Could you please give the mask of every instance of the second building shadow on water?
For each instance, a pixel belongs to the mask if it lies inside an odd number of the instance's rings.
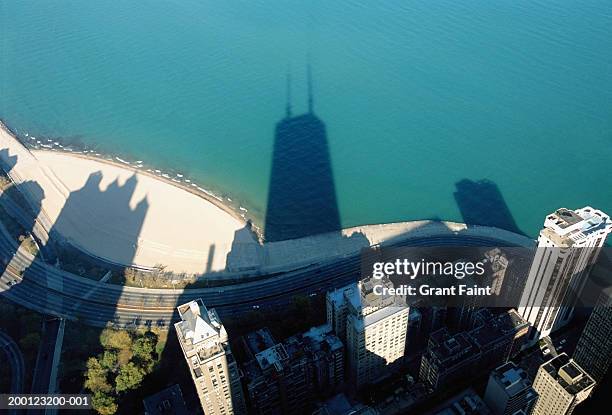
[[[518,226],[497,184],[492,181],[486,179],[475,181],[468,179],[463,179],[455,183],[456,189],[454,196],[464,221],[467,225],[477,225],[490,226],[510,231],[519,234],[526,235]]]

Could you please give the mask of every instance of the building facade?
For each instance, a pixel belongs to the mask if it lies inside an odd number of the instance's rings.
[[[532,387],[526,372],[519,368],[513,362],[507,362],[491,372],[486,389],[484,397],[485,402],[491,411],[492,415],[514,415],[521,414],[526,415],[530,414],[539,396]]]
[[[612,222],[607,214],[590,207],[574,210],[562,208],[547,216],[543,228],[540,232],[536,251],[519,304],[518,312],[532,327],[528,345],[534,344],[539,340],[565,324],[571,319],[577,299],[585,284],[589,273],[598,256],[607,236],[612,230]]]
[[[608,370],[612,361],[612,287],[609,287],[602,292],[589,318],[577,345],[574,354],[574,360],[592,376],[596,382],[601,382]]]
[[[391,371],[395,365],[400,363],[405,353],[409,314],[410,310],[402,296],[380,295],[374,294],[374,287],[379,284],[393,287],[390,280],[382,280],[368,279],[353,285],[328,293],[327,298],[327,308],[328,322],[340,336],[344,336],[347,351],[348,373],[349,381],[358,389],[383,377]]]
[[[178,310],[181,320],[175,324],[177,336],[194,382],[203,411],[207,415],[219,415],[246,414],[246,408],[237,364],[230,348],[226,331],[214,309],[208,311],[200,299],[179,306]]]
[[[539,396],[532,413],[534,415],[568,415],[572,413],[578,404],[579,404],[589,397],[595,385],[595,381],[577,364],[564,353],[563,353],[545,363],[539,368],[533,384],[533,388]]]
[[[333,334],[328,325],[313,328],[306,332],[289,338],[278,344],[267,329],[261,329],[247,335],[243,339],[246,353],[250,359],[243,367],[249,404],[252,413],[266,415],[292,413],[296,414],[308,412],[309,404],[317,398],[324,398],[336,391],[344,379],[344,348],[341,341]]]
[[[519,352],[527,334],[528,324],[513,309],[495,316],[488,309],[481,309],[476,316],[476,327],[470,331],[466,331],[451,335],[447,328],[443,328],[433,333],[430,337],[427,348],[421,359],[421,364],[419,372],[419,379],[432,390],[438,390],[465,378],[465,374],[475,371],[488,370],[506,362]]]

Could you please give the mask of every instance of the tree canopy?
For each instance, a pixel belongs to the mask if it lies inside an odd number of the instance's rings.
[[[156,356],[155,350],[157,345],[158,337],[155,333],[149,332],[139,333],[113,329],[105,329],[100,335],[100,341],[105,350],[97,356],[89,358],[87,362],[87,369],[85,387],[93,393],[92,402],[93,407],[98,413],[103,415],[116,413],[118,406],[118,400],[128,392],[139,387],[145,376],[154,369]]]

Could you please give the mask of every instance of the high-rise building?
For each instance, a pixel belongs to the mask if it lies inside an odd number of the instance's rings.
[[[575,362],[563,353],[540,366],[536,375],[533,385],[534,390],[538,393],[539,397],[534,407],[532,415],[567,415],[571,414],[577,405],[589,397],[595,385],[595,381]]]
[[[599,254],[600,250],[612,228],[610,217],[601,211],[588,207],[573,211],[563,208],[547,216],[544,226],[539,235],[538,244],[518,308],[519,314],[530,323],[531,329],[529,344],[533,344],[568,322],[573,314],[575,303]]]
[[[226,331],[214,309],[207,310],[200,298],[177,307],[181,320],[175,324],[177,336],[192,376],[203,411],[207,415],[218,415],[245,414],[246,410],[237,363],[234,358],[230,348]]]
[[[507,270],[508,270],[509,262],[507,258],[499,248],[494,248],[485,252],[485,258],[489,263],[491,267],[492,275],[491,291],[496,295],[501,295],[505,277]]]
[[[608,287],[601,294],[589,318],[577,345],[574,354],[574,360],[592,376],[597,383],[602,381],[612,362],[612,287]]]
[[[346,332],[348,313],[348,304],[353,297],[355,297],[359,289],[357,284],[351,284],[342,288],[327,292],[326,297],[327,324],[346,346]]]
[[[391,370],[394,364],[399,363],[404,356],[408,323],[409,309],[403,297],[374,293],[375,285],[393,286],[390,280],[381,280],[367,279],[353,285],[328,293],[327,298],[327,307],[328,323],[332,326],[340,338],[344,337],[348,356],[349,380],[357,388],[376,381]]]
[[[424,345],[423,341],[423,337],[421,329],[422,319],[422,315],[420,311],[416,308],[411,308],[409,313],[408,326],[406,338],[405,356],[414,355],[420,351]]]
[[[527,373],[511,362],[507,362],[491,372],[485,392],[484,400],[491,411],[493,415],[529,415],[538,398],[537,394],[531,386],[531,382],[527,379]]]
[[[447,328],[443,328],[431,334],[426,351],[422,356],[419,372],[419,380],[432,390],[436,390],[444,387],[464,377],[466,372],[470,372],[478,366],[478,360],[480,357],[480,351],[466,332],[461,332],[451,336]]]
[[[251,412],[257,414],[265,415],[269,414],[290,413],[294,414],[303,413],[309,409],[308,402],[312,402],[315,398],[323,398],[331,395],[344,380],[344,348],[341,342],[331,331],[327,325],[310,328],[307,332],[290,337],[281,343],[277,343],[267,329],[260,329],[243,337],[244,349],[250,359],[243,367]]]
[[[495,316],[488,309],[482,309],[476,315],[475,319],[476,325],[474,329],[451,335],[446,327],[431,334],[426,351],[422,356],[419,374],[419,379],[432,390],[436,390],[452,384],[465,378],[465,372],[471,373],[484,370],[489,370],[507,361],[519,352],[527,332],[527,323],[513,309]]]

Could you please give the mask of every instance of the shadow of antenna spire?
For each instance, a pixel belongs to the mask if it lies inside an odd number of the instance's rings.
[[[325,123],[313,113],[313,101],[312,72],[310,62],[307,67],[308,89],[308,112],[294,117],[291,111],[290,74],[287,75],[287,91],[286,116],[276,124],[274,145],[264,232],[264,237],[267,242],[293,239],[323,233],[341,230],[340,218],[330,157]]]
[[[287,71],[286,78],[286,116],[287,118],[291,118],[292,114],[291,99],[291,71],[290,66]]]
[[[310,61],[310,57],[308,60],[307,67],[307,78],[308,100],[308,113],[312,114],[313,112],[313,104],[314,106],[313,97],[313,88],[312,73]]]

